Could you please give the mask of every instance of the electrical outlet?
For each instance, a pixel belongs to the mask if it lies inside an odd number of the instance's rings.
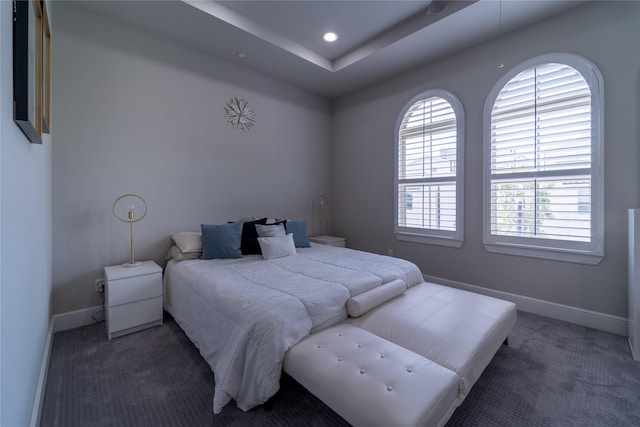
[[[387,251],[387,255],[391,257],[395,256],[394,255],[393,249],[388,249]]]
[[[102,293],[104,292],[105,280],[104,278],[97,278],[99,279],[95,279],[95,292],[98,293]]]

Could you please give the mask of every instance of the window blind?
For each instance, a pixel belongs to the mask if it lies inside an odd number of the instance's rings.
[[[456,115],[449,101],[439,97],[432,97],[415,102],[405,114],[399,128],[398,159],[398,226],[402,227],[456,231],[456,201],[457,149],[458,140]]]
[[[591,241],[591,90],[581,73],[566,64],[548,63],[524,71],[509,81],[498,94],[491,113],[491,148],[490,223],[491,233],[495,235],[514,236],[587,242]]]

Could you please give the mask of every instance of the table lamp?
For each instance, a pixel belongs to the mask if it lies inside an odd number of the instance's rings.
[[[130,259],[128,263],[123,264],[124,267],[138,267],[143,263],[139,261],[135,262],[134,252],[133,223],[140,221],[147,215],[147,205],[145,200],[141,196],[134,194],[125,194],[118,197],[113,204],[113,212],[118,220],[129,223],[130,229]]]

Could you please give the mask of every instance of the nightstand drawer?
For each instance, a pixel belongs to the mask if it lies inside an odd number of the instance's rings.
[[[115,306],[162,295],[161,274],[156,273],[139,276],[131,277],[124,279],[110,280],[108,284],[107,300],[106,303],[109,308]]]
[[[107,334],[109,339],[126,334],[138,331],[151,326],[161,325],[163,320],[162,271],[160,267],[152,261],[144,261],[139,267],[113,266],[105,267],[105,305]]]
[[[162,297],[156,297],[110,308],[107,312],[107,326],[109,334],[114,334],[121,331],[151,322],[158,321],[161,325],[163,316],[162,301]]]

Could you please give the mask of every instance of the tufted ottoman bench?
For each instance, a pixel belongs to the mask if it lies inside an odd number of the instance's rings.
[[[402,295],[357,318],[349,318],[347,322],[412,351],[458,374],[460,385],[457,405],[461,404],[484,370],[508,336],[516,321],[516,305],[510,302],[462,290],[425,282],[409,289]]]
[[[284,371],[354,426],[443,426],[455,409],[459,383],[457,374],[413,352],[350,324],[340,324],[310,335],[287,351],[284,361]]]

